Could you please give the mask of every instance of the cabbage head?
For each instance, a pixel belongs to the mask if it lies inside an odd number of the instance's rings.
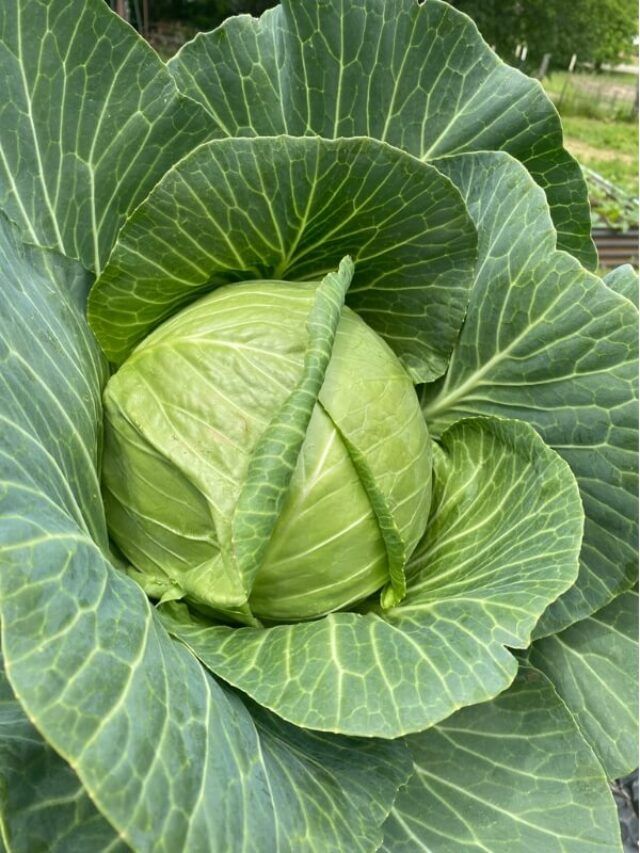
[[[442,0],[284,0],[258,18],[240,14],[190,41],[167,63],[102,0],[3,0],[0,9],[0,853],[461,853],[611,853],[622,848],[610,782],[632,772],[637,761],[638,276],[630,266],[600,274],[582,169],[564,147],[560,119],[540,84],[499,60],[470,19]]]
[[[356,313],[343,306],[321,392],[304,419],[306,428],[293,471],[287,457],[273,459],[272,479],[289,483],[279,497],[277,522],[260,547],[252,586],[244,582],[236,546],[237,514],[246,500],[243,494],[261,452],[277,452],[264,446],[265,429],[272,435],[285,427],[283,407],[304,376],[308,318],[319,284],[264,281],[228,285],[195,302],[151,333],[110,380],[105,390],[105,445],[103,467],[105,505],[111,536],[137,571],[133,574],[150,594],[159,599],[178,598],[236,621],[259,624],[256,620],[289,621],[316,617],[358,602],[389,584],[388,600],[394,599],[393,572],[399,572],[426,528],[431,488],[431,444],[412,381],[391,349]]]

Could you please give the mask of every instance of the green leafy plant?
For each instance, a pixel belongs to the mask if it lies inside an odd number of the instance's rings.
[[[592,221],[593,227],[603,227],[624,232],[638,226],[639,216],[639,208],[638,199],[628,193],[622,188],[611,183],[592,170],[584,168],[585,177],[589,191],[592,213]]]
[[[3,666],[0,684],[0,847],[8,850],[403,851],[619,849],[618,826],[608,781],[633,769],[636,590],[636,276],[629,267],[598,279],[582,171],[564,149],[558,116],[539,85],[499,61],[466,17],[439,0],[287,1],[257,19],[242,15],[191,41],[167,65],[101,0],[9,0],[0,10],[0,68],[7,87],[0,125],[0,361],[0,616]]]

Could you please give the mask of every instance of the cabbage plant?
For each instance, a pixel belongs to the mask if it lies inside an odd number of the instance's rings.
[[[0,621],[0,851],[375,851],[610,851],[622,849],[609,782],[635,766],[637,587],[636,462],[637,278],[629,266],[599,278],[581,168],[563,148],[559,118],[540,85],[499,61],[468,18],[440,0],[287,0],[261,17],[238,16],[189,43],[167,64],[101,0],[5,0],[0,10],[0,68],[5,91],[0,111]]]

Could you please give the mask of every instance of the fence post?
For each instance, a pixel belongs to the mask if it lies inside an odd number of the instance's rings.
[[[115,5],[115,10],[117,14],[125,20],[129,21],[128,5],[126,0],[116,0]]]
[[[541,80],[545,78],[548,72],[552,53],[545,53],[538,71],[537,76]]]
[[[142,21],[142,34],[147,38],[149,34],[149,0],[143,0]]]

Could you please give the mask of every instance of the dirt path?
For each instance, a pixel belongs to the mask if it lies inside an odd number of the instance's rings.
[[[609,161],[616,161],[631,165],[635,164],[635,159],[631,155],[604,148],[599,148],[569,136],[565,136],[564,142],[568,150],[579,160],[594,159]]]

